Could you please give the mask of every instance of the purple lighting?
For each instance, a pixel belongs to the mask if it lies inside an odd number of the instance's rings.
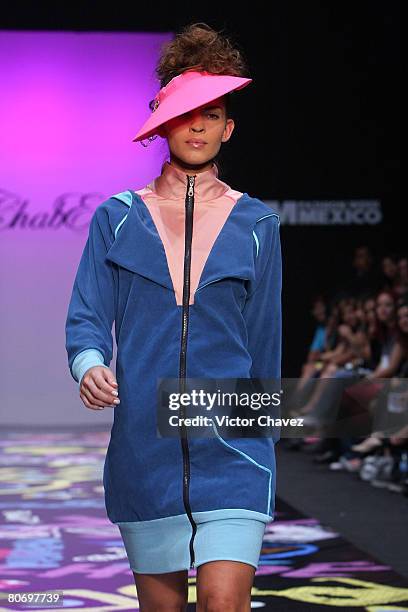
[[[158,174],[168,153],[166,140],[159,138],[147,148],[132,140],[151,112],[149,102],[159,89],[155,68],[162,44],[172,38],[172,33],[124,33],[32,31],[0,31],[0,57],[2,92],[0,99],[0,255],[2,264],[0,275],[0,365],[2,372],[0,419],[1,424],[48,425],[92,423],[100,425],[112,421],[112,412],[107,411],[97,417],[83,406],[68,370],[64,341],[64,324],[68,302],[79,260],[87,238],[89,222],[96,207],[105,199],[121,191],[142,188]]]
[[[161,139],[147,150],[131,140],[151,112],[147,104],[160,88],[154,70],[161,44],[170,38],[172,34],[154,33],[122,33],[2,31],[0,35],[0,52],[3,86],[0,101],[0,162],[0,188],[30,199],[30,208],[47,207],[60,193],[68,191],[96,192],[107,195],[128,188],[138,188],[148,182],[159,168],[161,159],[166,155],[165,142]]]

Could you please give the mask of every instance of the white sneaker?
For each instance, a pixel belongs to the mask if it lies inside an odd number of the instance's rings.
[[[383,457],[375,455],[370,455],[363,460],[359,473],[360,478],[365,481],[370,481],[377,476],[380,468],[380,461]]]
[[[345,469],[343,463],[339,460],[337,461],[331,462],[329,465],[329,469],[333,471],[340,471]]]
[[[393,468],[394,462],[394,458],[390,456],[385,457],[381,457],[382,461],[379,463],[379,467],[377,475],[371,480],[370,484],[376,487],[385,488],[390,484],[391,480],[391,473]]]

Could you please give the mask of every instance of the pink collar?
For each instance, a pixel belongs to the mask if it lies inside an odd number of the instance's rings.
[[[168,161],[163,164],[160,176],[156,177],[154,180],[153,190],[161,197],[173,200],[184,200],[186,196],[187,186],[187,173],[178,169]],[[218,171],[217,166],[213,163],[211,168],[205,171],[196,174],[194,191],[195,193],[195,200],[204,201],[213,200],[223,195],[230,189],[229,185],[218,179]]]

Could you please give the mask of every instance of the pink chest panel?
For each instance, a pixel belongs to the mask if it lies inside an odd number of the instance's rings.
[[[182,305],[184,258],[185,223],[185,199],[168,199],[158,196],[149,186],[135,192],[143,199],[148,208],[164,247],[169,271],[172,281],[177,305]],[[194,206],[193,229],[191,257],[190,292],[189,304],[194,304],[194,294],[198,286],[207,259],[215,242],[235,203],[244,194],[230,188],[226,193],[213,200],[201,201],[195,201]]]

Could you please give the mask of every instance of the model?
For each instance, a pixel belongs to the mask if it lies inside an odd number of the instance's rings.
[[[281,378],[281,256],[278,214],[258,198],[232,188],[219,178],[216,157],[222,144],[230,139],[235,125],[229,111],[230,93],[243,88],[253,80],[245,76],[242,56],[229,40],[203,23],[188,25],[171,42],[164,45],[157,69],[161,87],[150,106],[152,112],[133,140],[143,144],[159,136],[167,140],[170,158],[163,164],[160,175],[139,190],[129,189],[111,196],[97,207],[90,223],[89,234],[76,275],[66,322],[66,345],[70,372],[79,385],[80,397],[87,408],[98,409],[114,405],[114,420],[103,472],[106,508],[110,521],[118,525],[136,583],[141,610],[184,610],[187,603],[187,577],[189,568],[197,568],[197,610],[250,610],[250,594],[266,524],[274,518],[276,471],[274,437],[224,439],[218,434],[204,438],[190,437],[182,427],[178,437],[160,437],[157,432],[157,382],[159,378]],[[117,342],[116,378],[109,367],[113,354],[112,322]],[[243,153],[242,171],[249,151]]]

